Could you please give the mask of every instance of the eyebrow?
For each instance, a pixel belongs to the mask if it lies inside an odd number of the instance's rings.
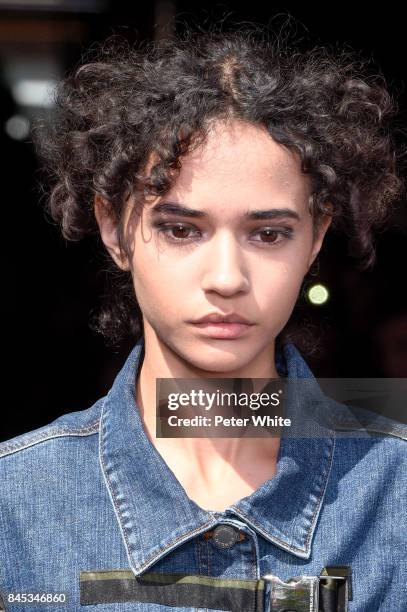
[[[167,202],[154,205],[149,211],[149,216],[154,216],[167,213],[192,218],[209,218],[209,214],[202,210],[192,209],[174,202]],[[252,210],[245,213],[242,217],[248,220],[256,220],[271,219],[285,217],[293,218],[300,221],[300,217],[298,213],[292,209],[288,208],[273,208],[266,210]]]

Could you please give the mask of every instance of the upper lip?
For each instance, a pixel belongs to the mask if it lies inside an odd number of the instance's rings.
[[[251,325],[252,323],[244,317],[236,313],[223,314],[219,313],[211,313],[193,322],[194,323],[205,323],[209,322],[216,323],[239,323]]]

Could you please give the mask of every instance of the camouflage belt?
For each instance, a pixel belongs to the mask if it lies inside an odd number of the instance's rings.
[[[323,569],[320,576],[302,576],[284,581],[273,575],[266,575],[257,580],[226,579],[199,575],[147,573],[137,577],[130,571],[124,570],[102,571],[82,571],[80,575],[80,602],[82,606],[104,603],[131,602],[152,603],[176,607],[188,607],[204,609],[223,610],[231,612],[347,612],[348,601],[352,599],[350,576],[350,568],[346,566],[330,566]]]

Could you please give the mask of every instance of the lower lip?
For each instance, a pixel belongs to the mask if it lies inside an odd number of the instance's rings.
[[[207,335],[214,338],[227,339],[231,339],[239,337],[245,334],[252,326],[251,324],[237,323],[218,323],[205,322],[201,323],[194,323],[193,325],[203,331]]]

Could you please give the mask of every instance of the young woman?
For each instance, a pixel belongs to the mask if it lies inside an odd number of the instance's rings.
[[[403,567],[405,428],[377,419],[374,436],[353,430],[361,423],[346,408],[322,396],[312,374],[290,335],[290,320],[307,273],[317,257],[329,228],[343,229],[365,268],[374,262],[373,233],[403,189],[390,124],[396,107],[383,82],[347,54],[316,47],[302,53],[253,29],[231,33],[200,34],[134,49],[105,45],[98,55],[76,69],[60,86],[55,121],[39,143],[54,179],[48,208],[68,240],[94,234],[112,262],[112,299],[100,316],[98,329],[115,342],[130,329],[136,343],[108,394],[86,410],[64,415],[50,424],[1,444],[0,585],[6,610],[50,610],[250,610],[401,611],[407,608]],[[160,379],[308,379],[313,395],[296,396],[292,402],[301,409],[318,398],[328,423],[315,422],[312,436],[158,438],[156,430],[156,381]]]

